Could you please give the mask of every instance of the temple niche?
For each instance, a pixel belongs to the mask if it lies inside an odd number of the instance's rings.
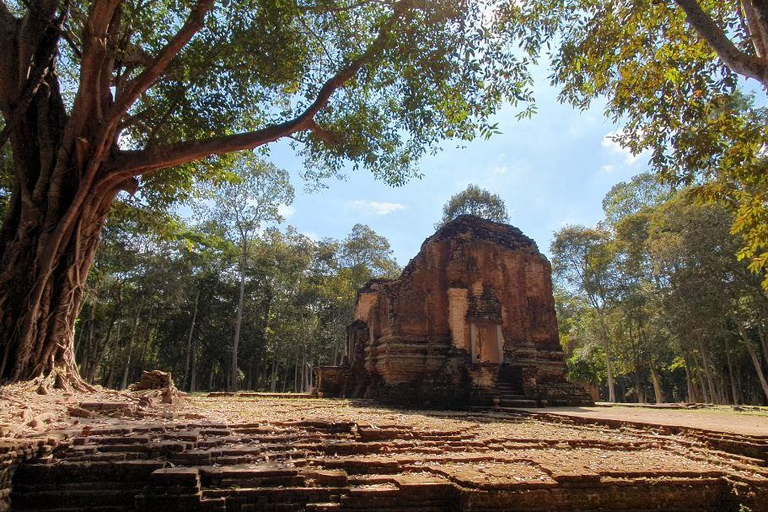
[[[387,401],[446,407],[491,404],[506,406],[577,405],[591,402],[585,391],[565,380],[565,357],[560,345],[551,284],[551,266],[534,242],[515,227],[470,216],[460,216],[440,229],[424,242],[418,255],[411,260],[398,279],[369,281],[357,294],[353,323],[348,327],[345,363],[339,367],[325,367],[318,370],[318,393],[322,396],[371,397]]]

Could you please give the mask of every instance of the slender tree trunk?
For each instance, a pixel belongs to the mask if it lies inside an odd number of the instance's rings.
[[[732,404],[739,404],[738,389],[735,380],[734,376],[734,372],[730,348],[730,343],[727,337],[725,350],[726,354],[727,365],[732,396]]]
[[[277,357],[275,356],[273,363],[272,370],[270,387],[270,391],[274,393],[276,391],[277,375],[277,367],[278,363],[277,361]]]
[[[692,403],[698,402],[698,398],[696,394],[694,384],[692,380],[691,373],[689,369],[689,363],[686,358],[685,365],[685,371],[687,388],[688,396],[688,401]]]
[[[655,399],[655,403],[659,404],[664,402],[663,390],[662,389],[661,381],[655,367],[654,363],[651,361],[649,365],[654,391]]]
[[[128,345],[127,356],[121,382],[121,389],[127,389],[128,382],[127,384],[130,369],[131,359],[136,335],[139,324],[141,312],[142,312],[144,300],[143,296],[138,305],[131,332]]]
[[[606,350],[605,357],[606,367],[609,395],[608,402],[616,402],[615,382],[614,381],[612,366],[611,360],[609,355]]]
[[[762,368],[761,364],[760,359],[754,347],[752,346],[750,340],[745,342],[746,347],[753,364],[764,394],[768,401],[768,382]]]
[[[755,369],[757,376],[766,399],[768,401],[768,382],[762,368],[760,357],[754,347],[744,324],[740,319],[735,318],[739,332]]]
[[[245,262],[242,262],[240,270],[238,304],[236,317],[235,330],[233,342],[230,391],[237,391],[238,363],[238,354],[242,321],[243,313],[245,286]]]
[[[286,371],[284,377],[282,386],[281,391],[283,393],[285,393],[287,388],[289,377],[289,373],[290,372]]]
[[[606,372],[609,393],[608,402],[616,402],[616,398],[615,385],[611,360],[610,355],[610,346],[607,328],[603,316],[604,314],[602,309],[598,309],[598,315],[601,329],[602,339],[605,354]]]
[[[195,351],[193,349],[190,369],[190,377],[189,392],[192,393],[196,391],[196,369],[197,363],[195,355]]]
[[[88,382],[93,383],[96,378],[96,374],[99,368],[99,364],[103,362],[104,354],[111,343],[113,329],[119,318],[120,308],[122,301],[122,286],[121,284],[118,293],[118,302],[110,318],[108,327],[101,344],[97,343],[94,349],[94,353],[91,358],[92,362],[87,378]]]
[[[294,362],[294,390],[298,392],[299,388],[300,374],[299,353],[298,349],[295,353]]]
[[[704,373],[706,378],[706,382],[708,389],[709,395],[711,399],[711,403],[718,403],[717,397],[718,397],[709,359],[703,343],[699,339],[699,346],[702,359]]]
[[[198,309],[198,305],[200,294],[200,286],[198,283],[194,302],[193,313],[188,336],[187,341],[186,357],[184,379],[184,386],[188,388],[190,371],[190,365],[192,357],[192,344]]]

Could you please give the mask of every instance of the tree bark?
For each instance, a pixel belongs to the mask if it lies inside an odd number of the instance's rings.
[[[652,379],[653,389],[654,387],[655,403],[658,404],[663,403],[664,399],[663,392],[660,379],[657,371],[653,362],[650,362],[649,366]]]
[[[187,341],[186,357],[184,379],[184,384],[187,388],[189,383],[190,367],[193,347],[192,344],[194,331],[197,317],[200,292],[200,285],[198,284],[196,292],[191,323]]]
[[[237,379],[238,377],[238,354],[244,303],[245,283],[245,269],[241,267],[239,282],[238,302],[233,342],[231,375],[230,380],[230,391],[237,391],[238,385]]]

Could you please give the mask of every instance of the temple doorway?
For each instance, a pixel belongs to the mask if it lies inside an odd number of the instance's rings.
[[[501,329],[501,325],[489,324],[482,324],[478,325],[473,323],[471,325],[472,357],[473,363],[484,363],[501,364],[503,361],[503,337]]]

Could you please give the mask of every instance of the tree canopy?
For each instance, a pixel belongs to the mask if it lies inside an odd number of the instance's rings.
[[[460,215],[474,215],[485,219],[503,223],[508,222],[509,218],[506,206],[504,202],[499,195],[492,193],[471,183],[466,189],[452,196],[446,203],[443,208],[443,214],[440,222],[436,224],[436,229],[454,219]]]
[[[606,99],[605,114],[623,127],[613,138],[636,154],[649,151],[651,167],[671,184],[678,186],[698,185],[696,191],[702,199],[718,201],[734,210],[732,230],[742,235],[741,257],[751,258],[753,271],[764,272],[768,286],[768,232],[768,182],[763,148],[768,141],[768,112],[764,107],[768,82],[768,12],[761,2],[718,2],[706,0],[676,0],[672,2],[611,0],[596,2],[588,0],[509,1],[502,23],[523,42],[523,50],[534,59],[545,58],[552,62],[551,82],[560,89],[559,99],[583,110],[599,98]],[[744,88],[755,79],[761,88],[758,102]]]
[[[567,226],[556,233],[552,246],[553,272],[559,291],[556,295],[561,331],[571,353],[569,364],[572,376],[607,387],[609,400],[645,402],[651,389],[656,402],[681,400],[723,403],[765,403],[768,399],[767,369],[768,300],[759,280],[735,254],[742,241],[730,232],[734,214],[721,204],[698,204],[688,188],[676,192],[656,182],[654,176],[646,173],[614,186],[603,201],[605,217],[596,227]]]

